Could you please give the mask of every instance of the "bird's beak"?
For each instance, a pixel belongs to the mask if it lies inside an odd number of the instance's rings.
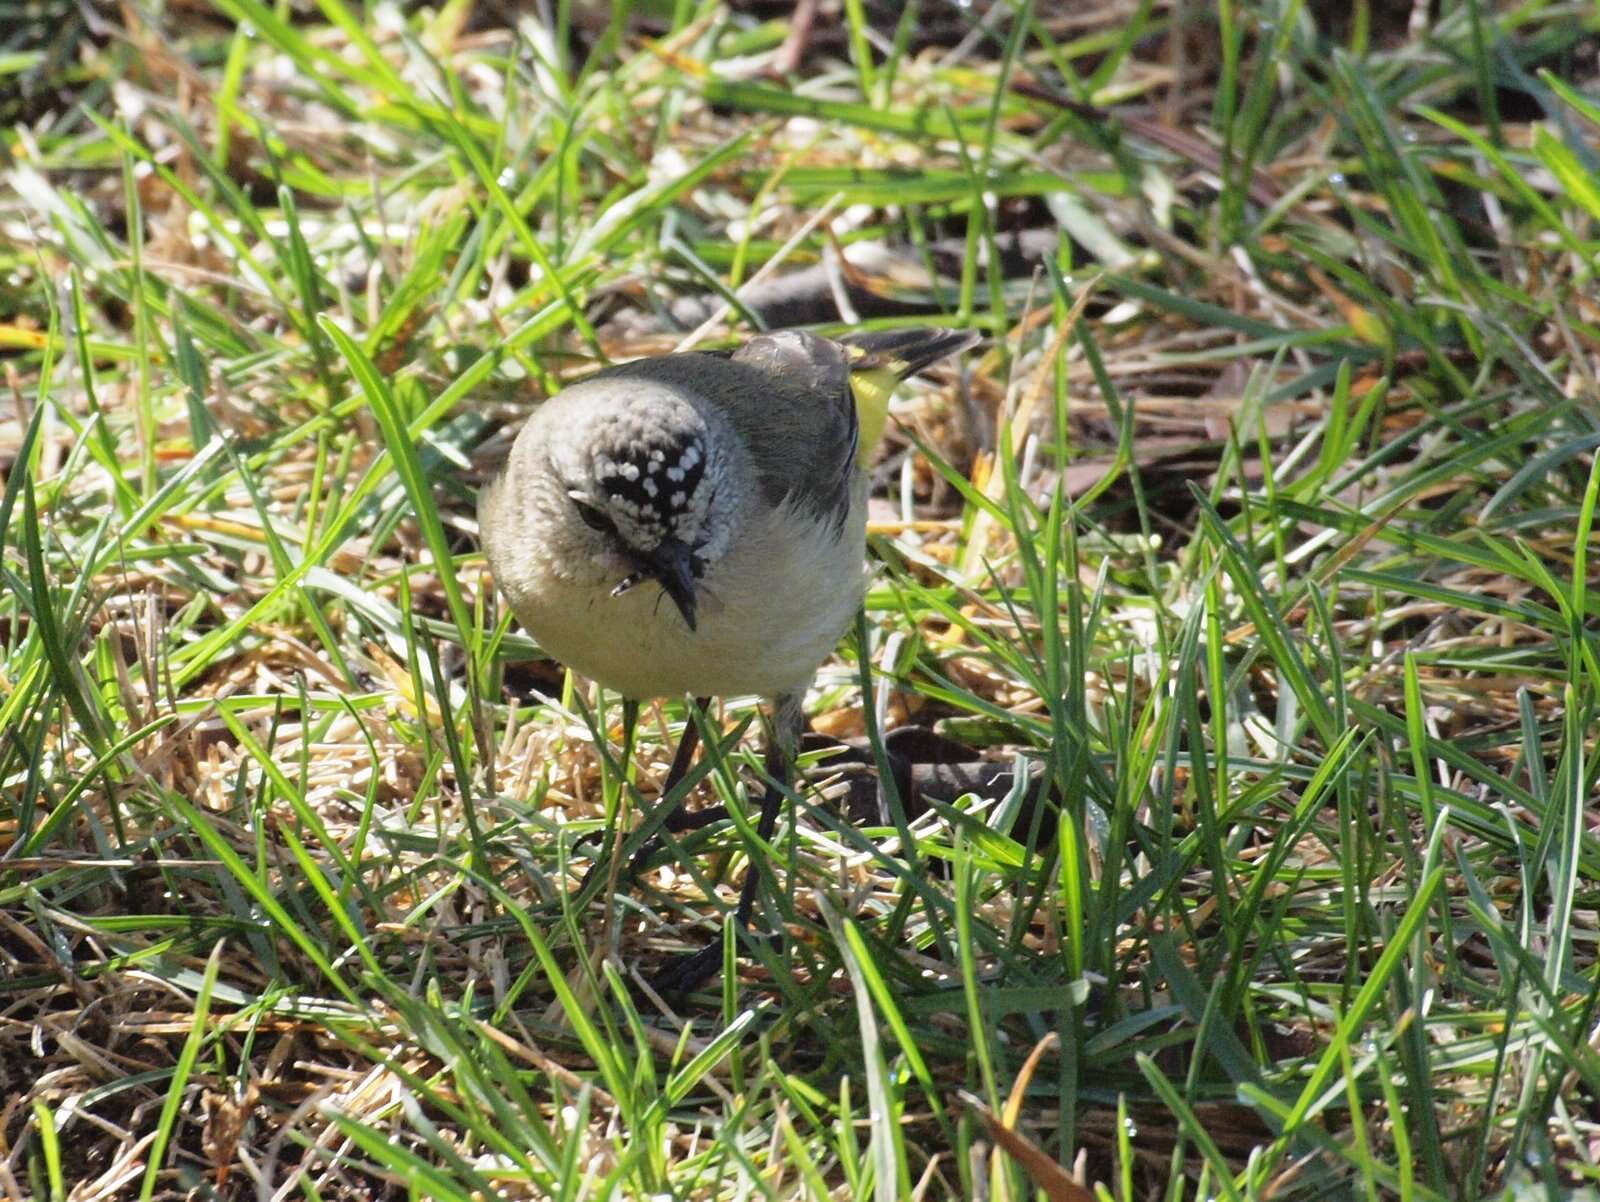
[[[693,554],[688,546],[676,538],[668,538],[661,541],[649,555],[644,566],[652,578],[656,580],[676,606],[691,631],[697,628],[695,584]]]

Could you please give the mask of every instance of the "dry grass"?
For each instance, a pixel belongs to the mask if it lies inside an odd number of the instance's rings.
[[[6,1196],[515,1197],[1077,1197],[1068,1170],[1109,1197],[1478,1197],[1591,1184],[1595,1174],[1596,604],[1591,587],[1600,338],[1594,9],[1445,3],[1345,20],[1329,6],[1064,6],[941,8],[899,28],[853,0],[819,18],[708,6],[612,24],[598,9],[274,10],[246,0],[111,14],[50,1],[3,32],[0,253],[0,1193]],[[790,933],[788,948],[748,947],[734,975],[674,1008],[641,988],[650,969],[715,931],[748,864],[748,825],[712,827],[618,898],[574,904],[594,833],[652,800],[685,709],[651,712],[629,786],[608,759],[617,713],[508,627],[475,550],[472,493],[530,403],[605,360],[731,340],[755,325],[904,319],[980,327],[986,348],[908,388],[875,479],[869,692],[851,639],[808,705],[815,730],[891,756],[918,788],[878,809],[877,774],[821,756],[771,855],[764,919]],[[727,700],[695,803],[736,802],[757,783],[748,699]]]

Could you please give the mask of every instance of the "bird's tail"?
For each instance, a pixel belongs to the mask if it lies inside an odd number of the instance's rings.
[[[889,402],[897,382],[942,359],[970,348],[982,339],[974,330],[953,330],[931,327],[913,327],[851,333],[837,339],[848,360],[859,425],[858,464],[867,465],[882,435],[887,419]]]
[[[931,327],[912,327],[850,333],[836,340],[844,347],[852,371],[890,370],[897,379],[903,379],[942,359],[967,349],[981,341],[981,334],[973,330],[955,330]]]

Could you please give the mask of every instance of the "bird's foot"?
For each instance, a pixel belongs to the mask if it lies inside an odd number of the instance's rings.
[[[720,972],[724,964],[726,933],[726,929],[705,947],[695,952],[678,957],[666,965],[649,978],[649,986],[657,993],[664,996],[683,995],[694,991]],[[757,934],[742,929],[738,937],[752,943],[763,942],[775,949],[781,948],[783,936],[777,933]]]
[[[727,807],[719,805],[695,811],[676,810],[663,824],[665,830],[674,834],[697,830],[728,817]],[[658,833],[646,841],[629,861],[626,871],[630,880],[636,877],[644,868],[666,845],[662,836]]]

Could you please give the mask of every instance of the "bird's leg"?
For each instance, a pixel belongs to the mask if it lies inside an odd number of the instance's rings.
[[[699,726],[692,712],[681,736],[660,795],[662,803],[670,806],[663,819],[663,826],[670,831],[693,829],[726,814],[719,807],[704,819],[700,812],[689,814],[682,810],[682,799],[671,800],[671,796],[688,772],[699,741]],[[637,874],[643,862],[661,846],[660,836],[653,836],[629,861],[626,874],[630,878]],[[632,734],[639,710],[638,701],[624,700],[624,741],[630,758],[632,753]],[[613,862],[614,856],[593,863],[580,883],[578,893],[582,895],[601,866]],[[709,698],[694,698],[694,711],[703,712],[709,704]],[[617,846],[620,850],[622,833],[619,829]]]
[[[614,828],[612,854],[593,864],[580,885],[580,893],[601,863],[611,864],[611,886],[615,887],[617,852],[625,835],[620,819],[622,798],[625,794],[631,772],[632,758],[639,711],[639,701],[625,697],[622,703],[622,729],[619,790],[617,808],[612,811]]]
[[[705,823],[696,821],[697,815],[688,813],[682,809],[682,799],[669,802],[672,793],[688,773],[700,736],[698,718],[706,712],[710,702],[710,697],[695,697],[692,702],[692,707],[660,794],[662,802],[670,805],[662,820],[664,828],[670,831],[690,829]]]
[[[756,833],[760,844],[768,844],[775,828],[779,810],[790,785],[795,756],[803,726],[802,693],[789,693],[776,699],[764,766],[765,774],[769,779],[763,798]],[[739,929],[747,929],[752,915],[761,874],[756,862],[752,861],[742,888],[736,918]]]
[[[775,700],[764,766],[769,781],[762,802],[756,832],[759,845],[754,848],[735,914],[735,922],[740,933],[746,932],[751,920],[762,873],[761,861],[762,847],[770,841],[781,805],[787,791],[803,724],[802,692],[782,694]],[[651,985],[660,993],[684,993],[696,988],[719,968],[724,959],[724,937],[720,935],[710,945],[670,964],[653,978]]]
[[[622,753],[621,764],[624,782],[630,771],[634,740],[636,732],[640,707],[638,700],[625,698],[622,702]]]
[[[709,697],[696,697],[660,794],[659,807],[664,809],[660,822],[662,830],[674,833],[696,829],[727,816],[725,807],[719,806],[692,812],[683,809],[684,797],[673,798],[672,794],[687,774],[699,741],[699,726],[697,718],[705,713],[710,702]],[[659,832],[644,843],[628,863],[629,877],[636,876],[650,858],[660,851],[664,842]]]
[[[622,702],[622,715],[621,744],[617,764],[620,774],[617,784],[618,808],[630,776],[634,741],[639,712],[639,701],[624,698]],[[603,705],[598,716],[599,726],[599,736],[602,741],[602,766],[605,766],[604,746],[606,727]]]

